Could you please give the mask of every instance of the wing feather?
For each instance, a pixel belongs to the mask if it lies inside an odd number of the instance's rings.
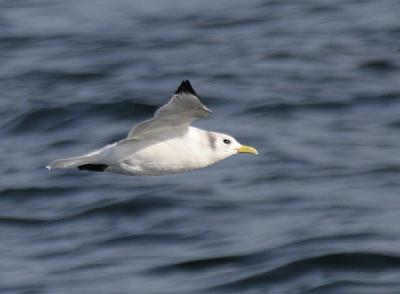
[[[138,139],[148,138],[154,136],[159,136],[162,132],[163,135],[172,136],[172,134],[178,135],[184,132],[186,132],[191,123],[195,120],[203,117],[207,117],[211,112],[204,104],[202,104],[198,96],[194,91],[188,80],[184,80],[181,84],[176,92],[169,101],[169,102],[158,109],[152,119],[140,123],[131,129],[127,137],[129,139],[133,138]]]

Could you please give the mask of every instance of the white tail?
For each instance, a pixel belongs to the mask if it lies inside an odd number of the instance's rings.
[[[92,158],[90,157],[82,156],[80,157],[74,157],[56,160],[52,161],[46,168],[51,169],[63,169],[77,167],[81,165],[90,163],[92,162]]]
[[[109,150],[109,148],[113,145],[109,145],[102,148],[89,153],[82,156],[68,158],[55,160],[49,163],[50,164],[45,167],[50,170],[53,169],[64,169],[78,167],[82,165],[89,164],[101,164],[102,159],[104,159],[104,158],[105,151]]]

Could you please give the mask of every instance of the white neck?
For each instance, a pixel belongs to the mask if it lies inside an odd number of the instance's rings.
[[[189,127],[188,135],[190,136],[192,144],[190,148],[194,151],[196,164],[200,167],[204,167],[210,165],[219,161],[227,157],[228,156],[216,152],[216,139],[212,132],[193,127]],[[192,140],[196,142],[194,145]]]

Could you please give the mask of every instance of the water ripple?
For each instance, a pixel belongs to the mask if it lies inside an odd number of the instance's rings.
[[[133,102],[130,100],[123,100],[112,102],[95,104],[89,103],[78,103],[70,104],[66,107],[62,106],[58,107],[34,108],[19,115],[7,123],[5,127],[9,133],[21,134],[22,133],[28,133],[34,131],[52,131],[61,130],[72,125],[78,118],[87,117],[111,117],[119,119],[128,119],[132,120],[133,117],[151,116],[154,112],[157,106]]]
[[[373,274],[377,271],[385,271],[398,270],[400,265],[400,256],[364,252],[366,253],[356,252],[347,253],[342,253],[330,254],[300,259],[290,262],[267,271],[258,273],[210,288],[213,290],[222,290],[230,292],[234,292],[241,291],[252,288],[258,288],[261,286],[270,286],[276,283],[282,283],[316,272],[333,272],[337,271],[365,273]]]
[[[276,114],[288,112],[307,111],[325,111],[334,112],[340,110],[346,110],[355,107],[365,105],[369,105],[386,106],[390,103],[396,103],[400,101],[400,92],[389,92],[384,94],[376,95],[360,95],[356,96],[352,99],[339,101],[322,101],[302,102],[298,103],[294,102],[290,103],[288,102],[284,102],[272,104],[252,106],[245,110],[254,113],[266,114],[267,113]]]

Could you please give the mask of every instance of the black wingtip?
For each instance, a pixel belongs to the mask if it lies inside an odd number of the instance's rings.
[[[192,87],[189,81],[190,80],[184,80],[180,85],[176,91],[175,94],[184,93],[189,93],[193,95],[198,96]]]
[[[78,169],[81,170],[91,171],[98,172],[104,172],[104,171],[108,166],[109,165],[101,164],[86,164],[78,166]]]

